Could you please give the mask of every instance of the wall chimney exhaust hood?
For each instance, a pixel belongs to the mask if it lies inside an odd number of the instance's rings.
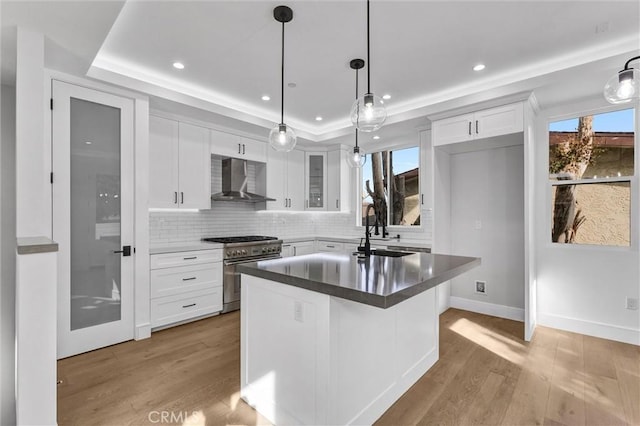
[[[247,173],[247,160],[232,158],[227,158],[222,160],[222,191],[211,196],[211,201],[225,201],[255,203],[266,201],[277,201],[262,195],[251,193],[247,191],[248,178]]]

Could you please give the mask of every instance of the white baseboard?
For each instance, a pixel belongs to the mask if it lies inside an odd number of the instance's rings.
[[[640,346],[640,330],[627,327],[623,327],[609,324],[572,318],[546,313],[537,313],[537,325],[549,327],[600,338],[607,339]]]
[[[478,301],[459,297],[451,296],[449,304],[451,308],[455,308],[488,315],[513,320],[523,322],[524,320],[524,309]]]
[[[151,326],[150,322],[145,324],[137,325],[135,329],[134,338],[136,340],[140,340],[148,338],[151,336]]]

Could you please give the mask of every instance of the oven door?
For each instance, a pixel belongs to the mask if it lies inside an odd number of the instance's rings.
[[[223,294],[223,308],[222,313],[230,312],[240,309],[240,301],[241,283],[240,274],[237,270],[237,265],[245,263],[258,262],[256,261],[276,259],[282,257],[278,254],[259,258],[231,260],[224,260]]]

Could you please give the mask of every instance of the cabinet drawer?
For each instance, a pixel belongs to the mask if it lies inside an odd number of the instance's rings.
[[[190,319],[217,312],[222,310],[222,286],[210,290],[189,292],[177,295],[153,299],[151,301],[151,322],[152,328]]]
[[[203,264],[169,268],[158,269],[150,271],[150,276],[151,298],[161,297],[190,291],[210,289],[210,288],[221,285],[222,275],[222,262],[218,262],[211,264]]]
[[[344,244],[342,243],[337,242],[317,241],[316,246],[317,251],[319,252],[342,251],[344,250]]]
[[[175,253],[155,254],[150,256],[150,269],[155,269],[172,267],[177,266],[184,266],[198,264],[217,262],[222,260],[222,250],[199,250],[195,251],[181,252]]]

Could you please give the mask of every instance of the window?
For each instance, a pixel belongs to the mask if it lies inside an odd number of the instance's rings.
[[[634,156],[635,140],[634,108],[612,112],[586,116],[551,123],[549,127],[549,176],[552,187],[551,213],[552,219],[551,240],[555,243],[587,244],[617,246],[629,246],[631,231],[631,207],[632,179],[635,174]]]
[[[366,155],[366,161],[362,169],[361,193],[362,197],[362,210],[361,225],[364,225],[368,206],[373,206],[369,214],[369,223],[390,226],[420,226],[420,189],[419,185],[420,177],[419,169],[420,159],[419,147],[413,147],[375,152]]]

